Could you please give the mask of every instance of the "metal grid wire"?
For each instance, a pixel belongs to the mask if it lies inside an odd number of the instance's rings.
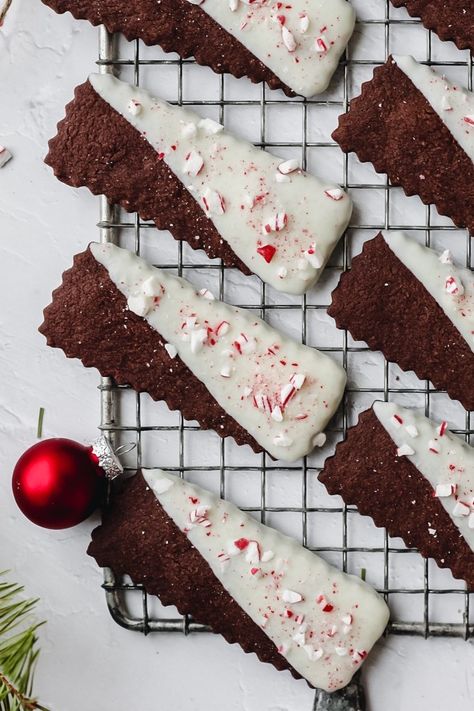
[[[142,440],[147,432],[177,433],[179,443],[178,466],[164,467],[186,476],[190,472],[213,472],[218,476],[221,497],[225,495],[228,476],[234,472],[252,472],[259,477],[259,506],[241,508],[259,514],[264,523],[271,514],[290,513],[301,516],[302,543],[323,556],[336,555],[343,570],[348,570],[348,556],[354,554],[375,555],[382,584],[377,586],[389,604],[398,596],[422,599],[421,613],[415,621],[414,615],[393,613],[389,632],[401,634],[472,637],[474,626],[470,617],[470,596],[463,586],[450,578],[444,587],[432,584],[433,566],[424,560],[422,578],[412,586],[392,581],[391,571],[395,555],[414,555],[399,542],[391,540],[384,531],[383,541],[377,545],[353,545],[349,540],[348,531],[352,518],[359,515],[353,507],[334,505],[334,498],[328,497],[322,505],[311,505],[308,482],[321,470],[304,459],[303,466],[283,467],[258,454],[259,466],[238,466],[227,463],[225,441],[219,441],[219,461],[213,466],[190,466],[186,464],[185,434],[200,429],[180,419],[177,425],[143,423],[143,396],[135,395],[135,422],[130,426],[121,419],[121,402],[128,389],[116,386],[110,379],[101,379],[101,428],[117,444],[136,436],[136,460],[130,470],[142,467]],[[394,28],[419,24],[416,20],[406,19],[398,12],[394,18],[389,0],[380,0],[381,18],[359,21],[357,31],[383,31],[385,55],[367,59],[352,59],[349,50],[341,64],[343,75],[343,95],[342,99],[318,100],[288,99],[261,86],[257,100],[231,100],[226,97],[224,76],[218,77],[219,97],[215,100],[184,100],[183,75],[186,65],[194,64],[193,60],[163,59],[142,58],[143,45],[135,41],[133,58],[122,58],[116,38],[100,27],[100,71],[119,73],[125,67],[133,69],[134,81],[138,86],[142,67],[155,65],[158,72],[165,66],[176,66],[179,80],[176,100],[178,104],[217,107],[219,120],[225,124],[227,108],[233,106],[254,106],[260,108],[260,146],[271,149],[299,147],[303,169],[307,166],[308,150],[314,148],[340,149],[330,140],[310,141],[308,136],[309,112],[313,106],[336,107],[339,113],[346,112],[351,95],[351,74],[360,65],[375,66],[384,62],[391,50],[391,35]],[[110,613],[121,626],[147,634],[154,631],[206,632],[205,627],[175,615],[171,620],[161,611],[153,612],[154,603],[141,587],[115,577],[112,571],[106,569],[104,585]],[[428,246],[433,234],[456,230],[453,225],[433,223],[433,210],[423,206],[424,219],[418,224],[398,225],[391,221],[391,204],[393,189],[388,182],[350,182],[349,156],[344,156],[343,185],[354,195],[356,191],[382,191],[384,204],[383,220],[376,224],[362,224],[355,219],[344,238],[339,263],[327,267],[339,273],[350,266],[350,238],[354,231],[362,232],[365,239],[373,237],[380,229],[403,229],[422,233]],[[427,381],[410,388],[393,385],[388,362],[383,363],[383,387],[348,387],[340,418],[332,432],[337,440],[344,438],[349,424],[349,400],[357,402],[357,398],[389,399],[411,394],[423,399],[426,415],[430,415],[432,398],[436,392]],[[119,211],[101,198],[101,241],[118,241],[123,233],[133,234],[135,250],[140,253],[144,230],[155,229],[153,225],[141,222],[137,215],[122,218]],[[294,104],[302,107],[302,142],[267,141],[267,109],[277,105],[281,111]],[[309,313],[313,310],[324,311],[329,303],[314,303],[305,295],[298,304],[276,303],[267,297],[267,288],[261,284],[259,311],[262,318],[268,318],[274,310],[295,310],[295,317],[299,314],[302,323],[301,340],[307,343]],[[337,514],[341,521],[342,537],[339,545],[311,545],[308,536],[308,519],[312,514]],[[300,488],[302,506],[270,506],[267,497],[267,481],[281,471],[292,472],[293,488]],[[182,243],[178,243],[176,260],[158,266],[175,270],[181,275],[187,268],[211,270],[218,273],[219,298],[223,298],[227,268],[207,261],[187,263]],[[428,64],[466,68],[468,86],[472,90],[473,72],[472,56],[466,61],[459,51],[459,61],[435,61],[432,56],[432,35],[425,31]],[[319,348],[338,356],[346,368],[351,354],[366,353],[368,348],[353,343],[345,332],[340,346]],[[440,599],[453,596],[460,617],[439,621],[432,619],[432,609]],[[463,426],[455,430],[469,441],[472,434],[470,415],[466,412]],[[466,264],[471,267],[471,247],[468,235],[466,241]],[[161,466],[158,451],[152,465]],[[129,602],[134,595],[134,613]]]

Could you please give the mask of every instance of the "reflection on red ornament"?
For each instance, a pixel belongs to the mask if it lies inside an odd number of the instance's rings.
[[[55,438],[39,442],[26,451],[18,461],[13,474],[12,487],[16,502],[23,514],[31,521],[40,526],[51,529],[64,529],[78,524],[86,519],[100,503],[105,490],[105,472],[99,465],[99,460],[92,447],[82,445],[72,440],[61,438]]]

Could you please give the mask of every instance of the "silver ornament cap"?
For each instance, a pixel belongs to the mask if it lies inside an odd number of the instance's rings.
[[[92,451],[98,460],[98,464],[104,472],[107,479],[112,480],[116,478],[122,474],[124,470],[122,465],[118,457],[114,451],[108,439],[104,435],[100,435],[91,445]]]

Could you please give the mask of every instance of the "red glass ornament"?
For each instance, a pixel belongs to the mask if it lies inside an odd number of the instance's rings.
[[[92,447],[82,445],[72,440],[61,438],[55,438],[42,441],[29,448],[20,458],[14,470],[12,484],[14,497],[19,508],[28,519],[39,526],[51,529],[62,529],[74,526],[86,519],[99,504],[105,488],[105,474]]]

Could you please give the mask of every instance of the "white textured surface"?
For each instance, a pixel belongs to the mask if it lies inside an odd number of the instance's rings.
[[[108,615],[100,587],[101,575],[85,552],[94,519],[71,531],[56,533],[35,529],[18,514],[10,495],[10,473],[18,456],[34,441],[38,407],[46,406],[45,436],[64,435],[84,441],[94,438],[99,415],[96,372],[84,370],[78,362],[67,361],[59,351],[48,350],[36,328],[61,271],[70,265],[72,254],[83,249],[88,239],[96,239],[97,201],[84,190],[73,190],[58,183],[42,163],[46,142],[74,89],[94,68],[98,33],[90,27],[53,14],[37,0],[15,0],[13,11],[0,35],[0,81],[2,89],[0,141],[11,149],[15,157],[0,173],[1,280],[0,339],[0,568],[12,568],[12,577],[26,584],[29,594],[41,596],[39,614],[49,620],[41,632],[42,650],[36,687],[45,704],[58,711],[119,711],[132,708],[185,710],[201,704],[209,711],[310,711],[313,696],[303,682],[296,682],[211,635],[153,635],[147,638],[120,629]],[[428,640],[393,637],[382,643],[364,667],[371,708],[386,711],[439,711],[455,704],[457,711],[470,711],[474,694],[474,647],[460,640]],[[362,384],[373,374],[378,380],[381,370],[377,354],[363,355],[363,370],[354,357],[349,376]],[[395,194],[392,207],[398,220],[404,219],[408,205],[424,213],[414,198],[409,201]],[[383,0],[360,0],[357,4],[366,16],[381,17]],[[398,574],[419,575],[419,556],[403,556]],[[362,204],[364,191],[357,195],[359,216],[375,214],[376,206]],[[374,57],[374,44],[359,37],[358,53]],[[360,518],[359,542],[378,533]],[[395,370],[390,374],[412,384],[415,378]],[[452,404],[448,412],[450,421],[455,421],[461,410]],[[434,41],[434,52],[446,56],[446,46]],[[232,497],[238,504],[241,490],[232,483]],[[376,179],[369,165],[361,167],[368,179]],[[413,30],[408,26],[405,43],[411,40]],[[462,258],[462,235],[456,245]]]

